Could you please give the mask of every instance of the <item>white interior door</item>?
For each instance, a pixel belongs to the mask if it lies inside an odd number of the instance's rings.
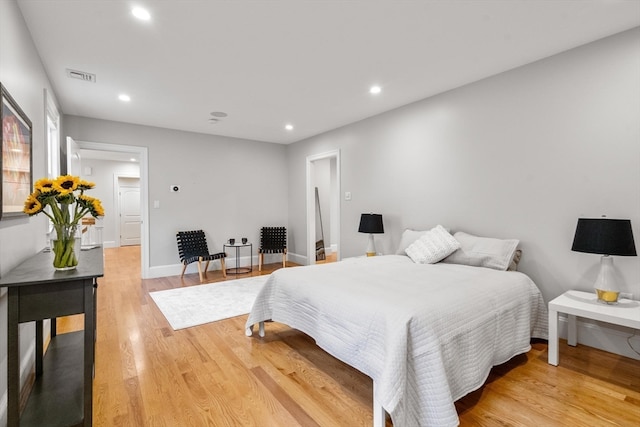
[[[135,245],[139,245],[141,237],[141,219],[140,186],[140,182],[139,178],[125,178],[121,177],[118,179],[119,191],[120,225],[120,246]]]

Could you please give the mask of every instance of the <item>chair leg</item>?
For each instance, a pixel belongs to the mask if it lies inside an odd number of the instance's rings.
[[[204,272],[204,277],[207,277],[207,273],[209,266],[210,261],[207,261],[205,265]]]
[[[258,259],[259,263],[259,272],[262,271],[263,258],[264,254],[263,253],[259,253]]]
[[[227,276],[226,271],[225,262],[224,258],[220,258],[220,261],[222,273],[223,277],[226,278]]]
[[[187,264],[185,263],[184,262],[182,271],[181,276],[181,278],[183,278],[185,271],[187,267]]]
[[[286,252],[283,252],[282,257],[282,267],[285,268],[286,266]]]
[[[201,256],[198,261],[198,270],[201,284],[203,281],[203,276],[202,267],[201,265],[203,260]]]

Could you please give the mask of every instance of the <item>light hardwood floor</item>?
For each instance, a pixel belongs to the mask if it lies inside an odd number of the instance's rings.
[[[98,326],[94,391],[94,426],[347,426],[371,426],[372,382],[368,377],[328,355],[304,334],[279,323],[268,323],[265,339],[245,337],[243,329],[247,315],[174,332],[149,296],[151,291],[199,284],[198,274],[190,274],[182,282],[179,276],[147,280],[140,280],[138,246],[105,250],[105,277],[98,282]],[[493,369],[484,386],[455,403],[463,426],[637,426],[640,419],[640,362],[583,346],[572,348],[560,342],[560,367],[547,365],[547,343],[536,343],[529,352]],[[61,330],[77,330],[78,316],[59,322]],[[223,275],[216,271],[209,273],[209,281],[220,281]],[[280,265],[272,263],[262,272],[268,274]]]

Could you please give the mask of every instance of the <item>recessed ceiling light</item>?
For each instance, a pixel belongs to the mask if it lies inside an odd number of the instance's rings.
[[[293,125],[291,124],[286,124],[285,127],[286,130],[290,131],[294,129]]]
[[[381,87],[376,85],[374,86],[372,86],[369,91],[372,94],[379,94],[381,91]]]
[[[131,163],[132,162],[136,162],[138,160],[135,158],[130,158]]]
[[[131,99],[129,95],[124,94],[120,94],[118,97],[118,99],[124,102],[129,102]]]
[[[150,13],[145,9],[140,7],[136,7],[132,9],[132,14],[137,18],[141,20],[147,21],[151,19]]]

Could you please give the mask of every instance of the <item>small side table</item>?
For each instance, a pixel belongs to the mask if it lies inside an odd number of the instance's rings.
[[[243,274],[252,272],[253,265],[252,252],[253,254],[252,243],[236,243],[232,244],[226,243],[223,246],[223,250],[225,253],[227,248],[235,248],[235,268],[227,268],[227,274]],[[250,251],[250,267],[240,267],[240,248],[248,247]]]
[[[618,304],[611,305],[598,302],[595,292],[585,292],[570,290],[549,302],[549,330],[548,353],[548,363],[557,366],[559,362],[558,329],[558,313],[566,313],[568,318],[568,344],[575,347],[577,343],[577,333],[576,316],[582,317],[628,327],[635,329],[640,329],[640,302],[627,299],[620,299]]]
[[[102,246],[88,251],[81,251],[78,268],[67,271],[55,271],[52,266],[53,253],[43,251],[30,257],[0,279],[0,287],[8,287],[7,322],[7,427],[16,427],[20,426],[20,348],[22,343],[19,324],[35,321],[35,383],[30,398],[21,418],[32,420],[22,425],[44,425],[46,420],[55,420],[59,425],[92,426],[93,396],[93,383],[97,312],[97,278],[103,277],[104,263]],[[52,337],[50,351],[62,340],[66,349],[55,352],[56,356],[43,352],[43,320],[48,319],[84,313],[84,330],[78,342],[63,336]],[[70,351],[82,356],[74,359],[83,363],[77,368],[81,375],[75,375],[72,367],[67,366],[68,358],[59,357]],[[46,361],[51,361],[55,368],[44,372]],[[55,405],[49,404],[49,396],[56,396]]]

